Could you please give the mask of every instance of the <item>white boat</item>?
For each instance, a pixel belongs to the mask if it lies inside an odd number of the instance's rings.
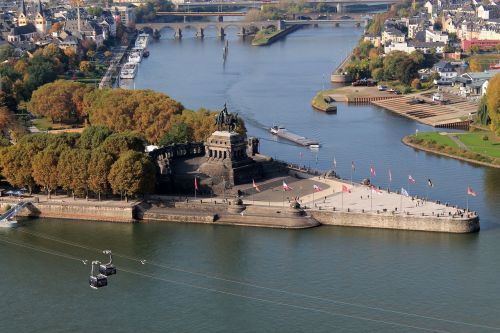
[[[121,70],[120,74],[120,78],[123,79],[134,79],[137,72],[138,67],[137,63],[133,63],[129,62],[125,64],[124,64]]]
[[[134,47],[129,53],[128,62],[133,63],[140,63],[142,59],[143,53],[143,49]]]
[[[0,228],[14,228],[18,226],[18,222],[15,218],[18,212],[22,210],[29,203],[21,201],[2,215],[0,215]]]
[[[18,224],[17,220],[13,219],[5,219],[1,221],[0,222],[0,228],[14,228],[18,226]]]
[[[147,47],[149,40],[150,36],[148,35],[150,34],[142,33],[140,34],[139,34],[135,42],[135,47],[139,48],[144,49]]]

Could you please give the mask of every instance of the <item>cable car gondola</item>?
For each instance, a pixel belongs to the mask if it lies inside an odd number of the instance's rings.
[[[104,275],[107,276],[113,275],[116,274],[117,271],[115,265],[112,264],[112,252],[109,250],[104,250],[103,253],[109,255],[109,262],[105,264],[100,264],[99,267],[99,272]]]
[[[100,274],[94,275],[94,265],[98,265],[101,263],[98,261],[92,261],[91,276],[90,274],[89,280],[89,284],[91,288],[96,289],[107,286],[107,279],[106,275]]]

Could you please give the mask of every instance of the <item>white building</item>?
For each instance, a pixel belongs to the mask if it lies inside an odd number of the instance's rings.
[[[448,34],[444,33],[440,31],[434,31],[427,29],[425,32],[425,41],[428,42],[439,42],[447,44],[449,39]]]

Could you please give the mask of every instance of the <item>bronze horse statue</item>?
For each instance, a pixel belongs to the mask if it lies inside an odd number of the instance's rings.
[[[238,114],[234,115],[233,114],[228,112],[226,103],[225,103],[223,108],[216,116],[215,123],[217,126],[217,130],[221,131],[226,130],[232,133],[235,129],[237,124],[237,115]]]

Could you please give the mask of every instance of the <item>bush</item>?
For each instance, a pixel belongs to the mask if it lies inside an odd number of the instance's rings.
[[[417,90],[422,88],[421,81],[417,78],[416,78],[411,82],[411,86],[415,89],[417,89]]]
[[[489,139],[488,135],[484,135],[482,138],[483,141],[488,141]]]

